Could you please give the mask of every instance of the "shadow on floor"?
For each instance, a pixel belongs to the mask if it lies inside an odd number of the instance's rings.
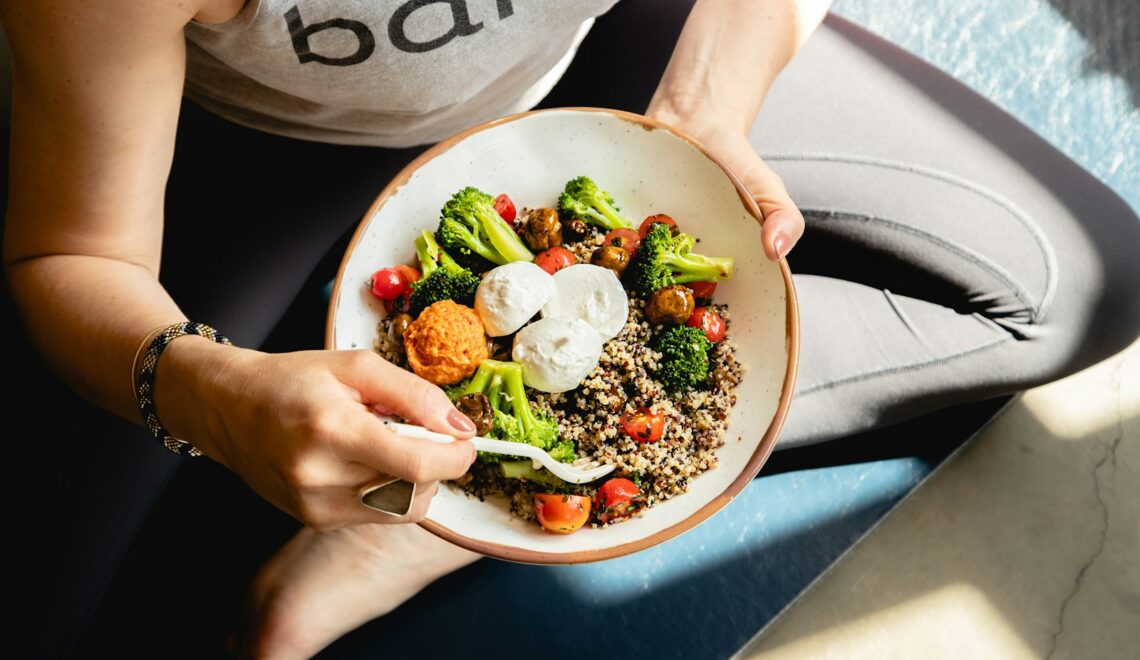
[[[1050,4],[1061,15],[1081,34],[1089,49],[1084,62],[1085,71],[1112,73],[1120,77],[1130,86],[1133,106],[1140,108],[1140,3],[1133,0],[1101,0],[1097,3],[1084,0],[1048,0]]]

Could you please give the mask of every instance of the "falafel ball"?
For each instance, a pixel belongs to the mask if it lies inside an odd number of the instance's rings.
[[[451,385],[471,376],[481,362],[489,358],[484,329],[478,314],[472,308],[444,299],[426,308],[404,333],[404,343],[409,366],[419,376],[437,385]]]

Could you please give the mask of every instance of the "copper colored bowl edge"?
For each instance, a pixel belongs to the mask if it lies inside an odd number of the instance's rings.
[[[798,371],[800,335],[798,305],[791,272],[785,258],[778,262],[785,285],[786,299],[786,338],[787,364],[782,391],[776,412],[757,448],[740,474],[726,489],[688,517],[656,533],[636,541],[600,549],[565,553],[547,553],[480,541],[463,536],[427,518],[417,524],[435,535],[456,545],[480,554],[514,562],[534,564],[573,564],[595,562],[627,555],[656,545],[696,527],[729,503],[759,472],[771,453],[788,414]],[[371,220],[391,195],[408,181],[416,170],[470,135],[500,125],[538,114],[566,111],[605,113],[636,124],[648,130],[664,129],[689,143],[720,167],[733,183],[744,207],[752,217],[761,223],[761,210],[733,172],[718,158],[685,132],[643,115],[613,109],[584,107],[560,107],[520,113],[483,123],[455,135],[429,148],[408,164],[388,183],[362,218],[341,260],[330,299],[326,326],[325,347],[332,350],[335,340],[335,314],[348,262]]]

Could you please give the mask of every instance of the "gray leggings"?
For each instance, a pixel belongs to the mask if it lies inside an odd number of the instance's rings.
[[[1121,350],[1140,334],[1140,222],[1124,201],[1021,124],[963,86],[909,54],[831,16],[776,83],[752,132],[752,142],[785,182],[808,222],[805,237],[789,257],[801,306],[803,339],[798,386],[781,442],[784,447],[840,437],[964,401],[1008,393],[1060,378]]]
[[[1063,376],[1121,350],[1140,329],[1140,275],[1131,257],[1140,245],[1140,222],[1109,190],[1023,126],[932,67],[858,29],[832,17],[779,79],[752,134],[808,216],[808,233],[790,257],[801,303],[803,338],[799,387],[783,437],[784,446],[843,436],[952,404],[1007,393]],[[320,346],[323,310],[317,293],[333,272],[347,235],[383,184],[419,152],[302,143],[236,127],[186,104],[168,190],[162,280],[189,317],[217,326],[240,345],[282,350]],[[21,651],[34,658],[62,654],[72,647],[109,585],[131,540],[180,462],[139,430],[69,398],[47,377],[26,348],[12,349],[11,380],[24,385],[9,404],[42,428],[50,421],[52,438],[13,443],[11,465],[52,466],[51,475],[28,469],[5,479],[23,536],[25,598]],[[592,105],[644,110],[691,4],[686,0],[625,0],[597,23],[567,74],[543,105]],[[234,503],[210,504],[211,484],[203,484],[192,512],[203,516],[201,534],[214,536]],[[179,611],[179,593],[165,593],[156,613]],[[184,639],[184,631],[152,628],[149,634],[165,639]],[[207,479],[211,469],[188,464],[186,478]],[[631,31],[652,47],[627,48]],[[158,617],[147,625],[177,625],[181,618]],[[226,561],[233,563],[240,547],[226,547]],[[259,522],[251,516],[234,529],[246,530]]]

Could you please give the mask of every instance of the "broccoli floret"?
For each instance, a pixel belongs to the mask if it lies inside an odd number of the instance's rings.
[[[495,267],[496,264],[486,259],[479,254],[465,247],[454,248],[456,247],[448,247],[448,253],[458,265],[471,271],[476,274],[480,274]],[[440,238],[440,232],[438,228],[434,236],[439,243],[443,244]]]
[[[520,479],[541,485],[545,489],[557,492],[573,490],[574,486],[560,479],[545,469],[535,469],[530,460],[512,461],[503,460],[500,464],[500,470],[502,475],[507,478]]]
[[[466,379],[453,385],[445,386],[442,388],[447,396],[454,402],[466,393],[466,391],[471,379]]]
[[[493,360],[484,360],[466,386],[459,394],[483,393],[488,399],[494,415],[494,423],[490,435],[499,439],[530,444],[547,451],[558,460],[564,462],[573,461],[576,457],[575,447],[572,441],[561,439],[556,420],[535,410],[531,405],[525,393],[521,367],[518,363]]]
[[[608,230],[633,227],[633,223],[622,214],[609,193],[599,188],[593,180],[586,176],[581,176],[568,181],[559,199],[559,210],[570,218],[579,219],[588,223],[600,226]]]
[[[682,392],[701,385],[708,379],[710,368],[708,353],[713,344],[700,329],[687,326],[674,326],[662,334],[658,341],[657,350],[663,354],[656,375],[670,393]]]
[[[413,315],[418,315],[422,310],[441,300],[453,300],[458,303],[468,305],[473,303],[475,292],[480,282],[480,278],[470,271],[457,264],[448,254],[439,247],[431,233],[425,230],[415,242],[416,250],[421,265],[422,277],[411,285],[410,303]]]
[[[647,298],[655,291],[670,285],[701,281],[715,281],[731,278],[735,261],[729,257],[708,257],[691,252],[696,240],[689,234],[681,233],[674,237],[669,227],[662,223],[653,226],[641,243],[635,256],[626,271],[627,283],[636,294]]]
[[[442,209],[440,222],[436,235],[440,243],[445,247],[465,255],[464,251],[476,254],[487,260],[500,265],[515,261],[532,261],[534,256],[514,230],[494,209],[494,199],[489,195],[473,187],[467,187],[454,194]]]
[[[547,451],[557,461],[566,463],[571,462],[577,459],[576,448],[572,440],[559,440]]]

